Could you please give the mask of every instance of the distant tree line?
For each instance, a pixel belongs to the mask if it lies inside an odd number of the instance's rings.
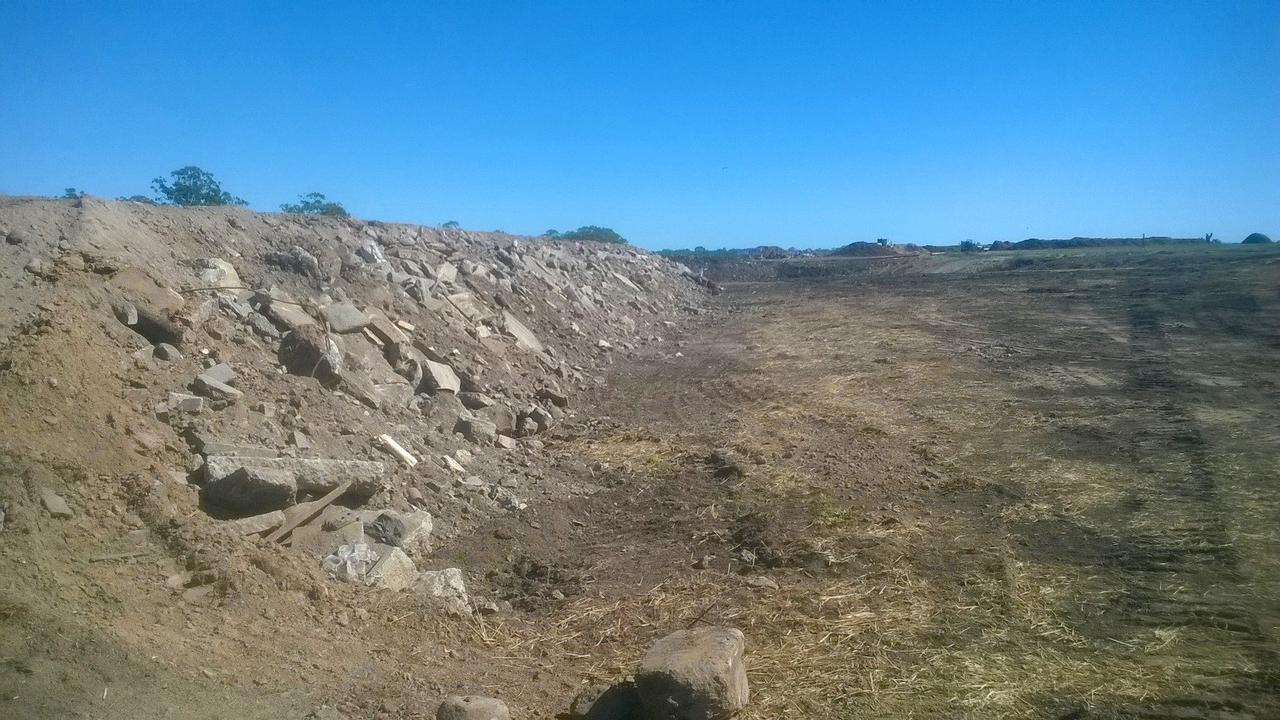
[[[627,244],[627,240],[613,229],[591,225],[580,227],[576,230],[568,231],[562,233],[554,229],[546,230],[541,237],[569,241],[587,241],[620,244]]]

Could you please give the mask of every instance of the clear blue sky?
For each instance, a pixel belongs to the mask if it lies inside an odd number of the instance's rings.
[[[146,193],[151,178],[188,163],[207,168],[255,209],[272,210],[304,191],[323,191],[362,218],[433,223],[456,219],[467,227],[529,233],[594,224],[611,226],[644,247],[785,245],[828,246],[879,237],[934,243],[1058,236],[1215,233],[1232,242],[1255,230],[1280,236],[1280,1],[870,3],[522,2],[376,3],[83,2],[0,0],[0,194],[57,194],[70,185],[104,196]]]

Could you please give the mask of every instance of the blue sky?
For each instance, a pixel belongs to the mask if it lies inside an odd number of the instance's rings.
[[[935,3],[580,2],[312,3],[0,1],[0,194],[58,194],[69,185],[106,197],[148,192],[150,179],[187,163],[205,167],[256,209],[273,210],[302,192],[323,191],[362,218],[433,223],[456,219],[467,227],[530,233],[589,224],[608,225],[645,247],[786,245],[829,246],[879,237],[929,243],[1083,235],[1204,234],[1235,241],[1254,230],[1280,236],[1280,2],[1007,2]]]

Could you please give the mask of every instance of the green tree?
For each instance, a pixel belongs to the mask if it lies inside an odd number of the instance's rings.
[[[1269,237],[1261,233],[1252,233],[1241,242],[1244,244],[1265,244],[1273,242]]]
[[[974,252],[979,251],[982,249],[980,244],[975,241],[970,239],[966,239],[960,243],[960,250],[963,252]]]
[[[450,229],[456,229],[460,228],[459,222],[455,220],[451,220],[442,224],[441,228]]]
[[[626,244],[627,240],[615,231],[609,228],[594,226],[584,226],[574,230],[560,234],[560,239],[572,241],[589,241],[619,244]]]
[[[554,229],[547,229],[542,235],[543,237],[552,238],[556,238],[560,237],[560,233]]]
[[[282,212],[294,214],[329,216],[332,217],[346,217],[350,215],[340,203],[328,200],[323,193],[312,192],[299,196],[299,202],[292,204],[288,203],[280,205]]]
[[[64,190],[63,198],[68,199],[77,199],[85,197],[88,194],[73,187],[69,187]]]
[[[246,201],[223,190],[221,186],[212,174],[196,166],[187,166],[171,172],[169,182],[162,178],[157,178],[152,181],[152,187],[157,192],[156,203],[186,206],[203,206],[248,205]]]

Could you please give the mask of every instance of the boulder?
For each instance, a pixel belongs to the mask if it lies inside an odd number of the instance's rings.
[[[726,720],[748,705],[749,695],[744,658],[745,640],[741,630],[721,627],[703,627],[675,632],[657,641],[645,655],[634,680],[647,718],[651,720]]]
[[[448,696],[440,705],[436,714],[436,720],[510,720],[511,716],[509,710],[504,702],[499,699],[479,696]]]

